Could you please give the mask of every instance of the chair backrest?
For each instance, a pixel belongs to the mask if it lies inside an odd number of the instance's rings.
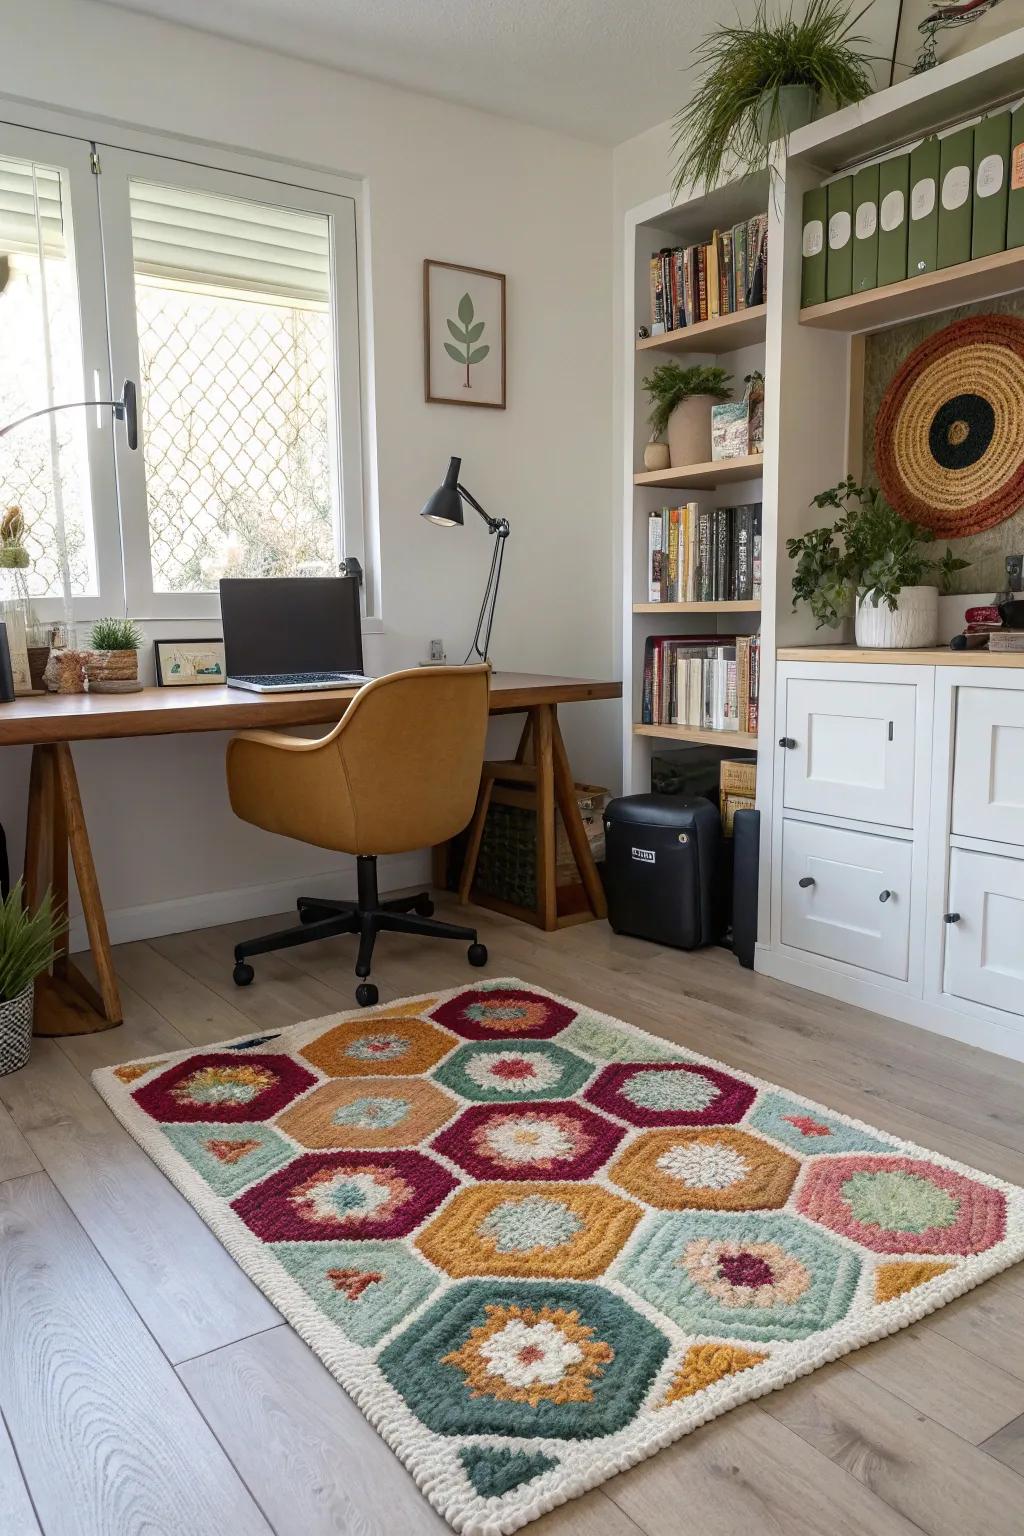
[[[362,688],[334,734],[348,791],[359,851],[376,854],[414,850],[443,842],[462,830],[471,818],[480,781],[488,719],[489,666],[416,668],[389,674]]]

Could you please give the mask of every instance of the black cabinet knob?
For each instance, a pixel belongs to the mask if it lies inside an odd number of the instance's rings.
[[[883,903],[887,902],[893,895],[892,891],[888,889],[884,889],[879,896],[879,901]]]
[[[797,744],[794,738],[786,736],[779,739],[779,746],[787,749],[791,749],[795,748]]]
[[[816,882],[814,877],[809,876],[801,877],[798,883],[801,888],[809,888],[814,886]]]
[[[953,924],[958,923],[961,919],[961,915],[957,912],[948,912],[944,914],[943,919],[944,923],[949,924]]]

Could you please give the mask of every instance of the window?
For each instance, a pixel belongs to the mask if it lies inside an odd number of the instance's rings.
[[[76,616],[124,609],[137,618],[197,618],[215,614],[221,575],[331,574],[345,553],[363,558],[354,199],[138,152],[99,146],[99,175],[91,174],[88,143],[0,128],[0,255],[8,257],[9,279],[0,299],[0,424],[52,402],[113,397],[126,377],[137,382],[140,399],[140,451],[132,453],[106,413],[75,411],[41,419],[0,440],[0,500],[22,502],[30,528],[33,594],[40,599],[74,596]],[[88,356],[86,317],[102,331],[103,359]],[[90,271],[76,267],[76,242],[83,228],[90,234]],[[39,156],[16,158],[5,151],[12,140],[32,139]],[[98,500],[89,455],[102,460],[108,495]]]

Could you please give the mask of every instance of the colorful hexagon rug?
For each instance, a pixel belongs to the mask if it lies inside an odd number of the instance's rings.
[[[731,1408],[915,1321],[1024,1256],[1024,1191],[513,978],[97,1071],[95,1085],[122,1122],[342,1384],[454,1529],[477,1536],[511,1532]]]

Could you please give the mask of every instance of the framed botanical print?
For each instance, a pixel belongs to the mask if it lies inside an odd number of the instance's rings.
[[[504,274],[432,260],[424,260],[424,341],[425,401],[503,409],[506,404],[506,280]]]

